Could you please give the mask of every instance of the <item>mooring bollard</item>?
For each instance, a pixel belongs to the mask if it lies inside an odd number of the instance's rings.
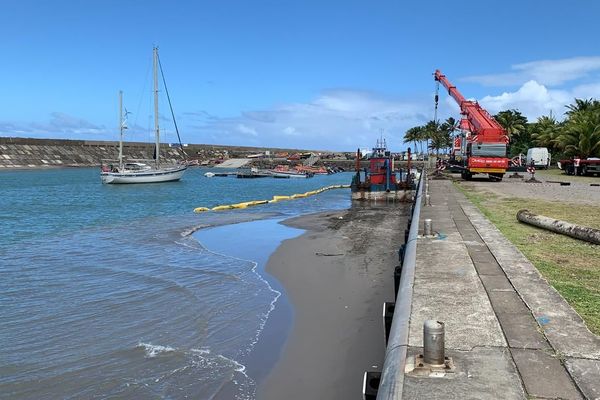
[[[425,363],[434,366],[443,366],[445,363],[445,352],[444,323],[439,321],[431,320],[425,320],[423,327],[423,339],[424,353],[423,358]]]
[[[385,343],[387,347],[387,345],[389,338],[393,316],[395,308],[395,302],[384,302],[383,307],[383,313],[384,333]]]
[[[425,196],[425,205],[430,206],[431,206],[430,197],[429,193],[428,195],[427,193]]]
[[[398,265],[400,266],[396,266],[394,270],[394,288],[395,298],[399,297],[398,296],[400,279],[401,279],[402,267],[402,265]]]
[[[425,219],[424,222],[424,236],[432,236],[432,220],[430,219]]]
[[[381,378],[381,372],[369,371],[364,373],[363,380],[363,387],[362,392],[364,400],[375,400],[377,396],[378,391]]]
[[[404,244],[400,245],[398,252],[400,265],[401,264],[404,262],[404,256],[406,245]]]

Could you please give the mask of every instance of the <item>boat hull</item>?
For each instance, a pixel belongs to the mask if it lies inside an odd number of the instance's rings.
[[[185,166],[177,168],[158,170],[154,170],[139,172],[120,173],[106,172],[101,172],[101,177],[102,183],[109,184],[125,184],[148,183],[155,183],[177,181],[181,179],[187,168],[188,167]]]
[[[312,174],[298,173],[281,172],[275,171],[270,171],[273,177],[276,178],[309,178],[313,176]]]

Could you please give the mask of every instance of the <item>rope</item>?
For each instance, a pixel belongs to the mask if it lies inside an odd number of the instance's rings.
[[[185,160],[187,161],[188,157],[183,148],[183,145],[181,141],[180,135],[174,113],[170,97],[165,78],[162,66],[159,55],[157,54],[158,63],[164,87],[172,117],[175,129],[178,139],[180,146],[181,153],[182,153]]]

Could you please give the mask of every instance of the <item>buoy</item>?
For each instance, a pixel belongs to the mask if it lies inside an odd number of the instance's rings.
[[[228,210],[234,208],[230,205],[220,205],[222,206],[217,206],[212,208],[211,210],[214,211]]]
[[[251,201],[252,205],[256,205],[267,204],[268,202],[268,200],[259,200],[257,201]]]
[[[291,197],[292,196],[287,196],[283,195],[281,196],[275,195],[277,196],[273,196],[273,200],[276,202],[277,201],[285,200],[289,200]]]
[[[199,213],[209,211],[218,211],[236,209],[241,209],[253,206],[271,203],[275,203],[284,200],[288,200],[308,197],[322,193],[329,190],[341,188],[349,188],[351,185],[332,185],[329,186],[299,194],[294,194],[289,196],[285,195],[276,195],[270,200],[259,200],[244,202],[228,205],[220,205],[212,208],[200,207],[195,208],[193,212]]]

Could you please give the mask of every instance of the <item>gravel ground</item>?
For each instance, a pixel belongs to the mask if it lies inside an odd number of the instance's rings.
[[[557,201],[567,203],[593,205],[600,206],[600,186],[592,186],[588,183],[572,182],[570,186],[562,186],[558,183],[549,183],[543,177],[535,176],[541,183],[529,183],[522,179],[518,179],[505,177],[502,182],[491,182],[482,176],[482,178],[477,177],[470,181],[460,181],[467,188],[473,188],[479,191],[488,191],[506,198],[510,197],[527,198],[550,201]],[[526,180],[529,176],[525,173]],[[553,176],[548,180],[553,180]]]

